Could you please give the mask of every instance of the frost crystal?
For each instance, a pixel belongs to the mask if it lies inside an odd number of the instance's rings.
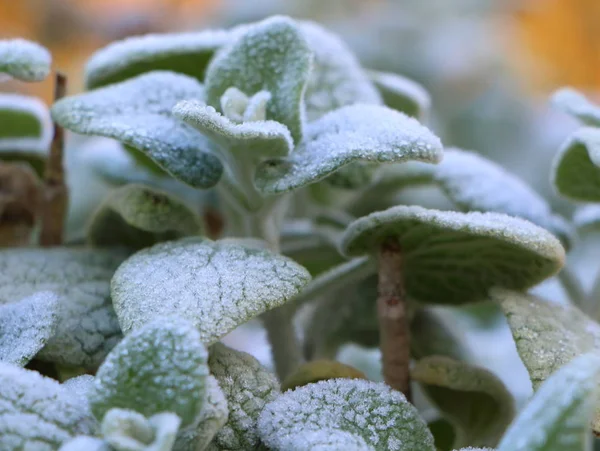
[[[553,96],[552,100],[555,105],[567,113],[575,117],[585,124],[591,126],[600,126],[600,106],[592,103],[582,94],[574,89],[570,88],[563,88],[556,92]]]
[[[361,444],[360,450],[389,451],[435,451],[433,438],[414,406],[407,402],[403,395],[382,384],[361,380],[334,379],[314,383],[283,394],[268,404],[261,413],[258,424],[260,437],[267,447],[275,451],[307,451],[315,449],[334,449],[329,446],[313,448],[315,442],[325,444],[330,433],[340,431],[338,438],[345,438],[344,442],[338,443],[338,449],[356,449],[346,447]]]
[[[373,71],[369,71],[370,78],[380,92],[384,102],[388,107],[404,113],[412,117],[422,119],[426,117],[429,111],[431,104],[431,99],[428,92],[419,84],[409,79],[396,74]]]
[[[52,59],[48,50],[36,43],[21,39],[13,39],[11,40],[0,40],[0,74],[6,74],[17,79],[31,82],[42,81],[50,74]]]

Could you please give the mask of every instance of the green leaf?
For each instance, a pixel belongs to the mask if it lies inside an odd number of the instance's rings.
[[[176,102],[187,99],[204,99],[204,88],[198,81],[184,75],[167,72],[156,71],[86,93],[65,98],[55,103],[51,110],[53,119],[63,127],[80,134],[102,136],[115,139],[142,152],[161,168],[176,178],[196,188],[207,188],[216,184],[220,178],[223,170],[221,163],[212,152],[210,142],[192,128],[172,116],[171,111]]]
[[[88,240],[91,244],[99,246],[112,246],[121,245],[139,249],[150,246],[158,242],[175,239],[190,235],[201,234],[203,227],[202,219],[181,201],[164,192],[156,190],[144,185],[132,184],[119,188],[112,192],[95,213],[88,230]]]
[[[113,278],[112,285],[113,302],[123,331],[127,333],[158,317],[177,314],[192,321],[199,331],[203,342],[208,345],[212,344],[235,328],[266,311],[284,304],[295,296],[310,281],[310,276],[304,268],[287,258],[244,242],[231,240],[212,241],[207,239],[189,238],[174,242],[161,243],[139,252],[123,263]]]
[[[401,112],[409,116],[422,119],[428,115],[431,104],[431,99],[428,92],[419,84],[412,80],[397,74],[385,72],[369,71],[368,73],[371,80],[375,85],[381,94],[383,101],[388,107]]]
[[[442,145],[438,138],[415,120],[388,108],[375,105],[358,104],[340,108],[327,114],[320,119],[308,125],[304,142],[300,144],[288,158],[267,160],[257,170],[255,183],[258,189],[265,194],[277,194],[293,190],[318,181],[328,176],[348,164],[359,161],[373,163],[389,163],[413,160],[436,163],[442,158]]]
[[[484,369],[443,356],[431,356],[420,360],[411,372],[412,379],[421,384],[427,396],[440,411],[454,426],[456,431],[455,448],[471,445],[492,447],[497,445],[515,415],[514,399],[501,381],[492,373]]]
[[[197,330],[189,322],[174,316],[164,316],[130,333],[112,350],[98,370],[94,385],[88,396],[94,414],[99,420],[112,408],[133,409],[147,417],[163,412],[172,412],[179,416],[184,426],[194,423],[206,400],[207,354]]]
[[[556,106],[565,112],[573,116],[583,123],[587,125],[596,127],[600,126],[600,106],[597,105],[591,102],[582,94],[578,91],[572,88],[562,88],[553,94],[552,101]]]
[[[302,386],[324,380],[343,378],[348,379],[368,379],[364,373],[351,366],[332,360],[321,359],[308,362],[302,365],[282,383],[281,390],[283,391],[292,390]]]
[[[383,383],[377,383],[361,380],[333,379],[312,384],[284,393],[265,407],[259,418],[258,428],[261,439],[270,450],[277,451],[307,451],[315,449],[348,449],[386,451],[392,450],[413,451],[435,451],[433,437],[420,417],[415,407],[410,404],[401,393],[393,390]],[[329,442],[330,434],[334,434],[336,441]],[[331,448],[334,443],[338,448]],[[328,447],[321,448],[325,443]]]
[[[303,97],[310,74],[312,59],[312,53],[302,33],[290,18],[275,16],[250,26],[230,45],[218,52],[208,66],[205,79],[208,104],[216,108],[221,108],[221,98],[229,88],[235,87],[248,95],[253,95],[260,91],[268,91],[272,96],[267,105],[267,119],[281,123],[288,128],[295,142],[301,141],[303,132],[304,110]]]
[[[47,49],[36,43],[22,39],[11,39],[9,40],[0,40],[0,74],[6,74],[14,78],[24,81],[35,82],[44,80],[49,74],[51,69],[52,59],[50,54]]]
[[[23,366],[35,356],[55,333],[59,319],[59,299],[57,295],[51,292],[39,292],[17,302],[8,304],[0,305],[0,361]]]
[[[98,426],[93,417],[89,415],[85,404],[79,399],[70,395],[57,381],[41,376],[38,372],[26,370],[6,363],[0,363],[0,449],[7,451],[34,450],[39,451],[54,451],[64,442],[80,434],[93,436]]]
[[[384,211],[373,213],[357,220],[348,227],[340,245],[347,255],[354,256],[377,253],[380,246],[386,239],[397,239],[403,254],[405,284],[409,297],[423,303],[462,304],[485,300],[489,289],[498,286],[519,290],[526,289],[557,273],[564,264],[565,252],[558,240],[547,231],[527,221],[497,213],[465,213],[431,210],[415,206],[397,206]]]
[[[592,446],[592,437],[589,422],[596,405],[598,390],[597,380],[600,375],[600,357],[595,353],[579,356],[553,374],[540,388],[533,398],[513,423],[498,446],[498,451],[547,451],[590,450]]]
[[[600,231],[600,205],[591,204],[593,205],[586,205],[578,208],[575,212],[573,219],[573,221],[579,232],[584,232],[582,233]]]
[[[269,372],[253,357],[249,354],[231,349],[221,343],[217,343],[210,348],[209,365],[211,373],[217,380],[226,397],[229,410],[229,416],[226,424],[217,434],[214,440],[217,449],[232,451],[244,451],[257,448],[259,442],[258,432],[256,428],[259,415],[267,403],[276,399],[279,394],[279,384],[274,374]]]
[[[202,81],[209,62],[216,51],[234,38],[234,33],[223,30],[205,30],[198,32],[151,34],[140,36],[132,36],[120,41],[114,42],[94,53],[87,63],[85,70],[85,84],[87,89],[92,89],[126,80],[144,73],[159,70],[167,70],[188,75]]]
[[[443,356],[458,360],[468,360],[470,353],[462,343],[463,331],[451,328],[452,323],[449,321],[444,321],[444,317],[438,309],[430,307],[421,307],[415,312],[410,324],[411,340],[411,354],[418,359],[422,359],[432,356]]]
[[[92,249],[62,247],[45,249],[23,248],[8,249],[0,251],[0,304],[12,303],[41,291],[50,291],[58,294],[61,312],[56,331],[37,357],[44,360],[66,365],[96,368],[120,338],[120,328],[112,306],[109,294],[109,281],[118,266],[125,258],[127,253],[117,249]]]

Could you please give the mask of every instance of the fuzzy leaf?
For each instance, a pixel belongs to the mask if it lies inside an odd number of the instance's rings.
[[[208,345],[214,343],[239,325],[266,311],[284,304],[295,296],[310,281],[310,276],[304,268],[287,258],[242,242],[227,240],[214,241],[197,238],[189,238],[174,242],[162,243],[141,251],[130,258],[119,268],[112,281],[113,302],[122,328],[126,334],[153,319],[167,315],[177,314],[192,321],[200,332],[202,341]]]
[[[411,372],[412,379],[421,384],[427,396],[442,413],[455,427],[455,440],[454,447],[458,448],[466,445],[485,446],[496,446],[515,414],[514,399],[500,380],[487,370],[442,356],[432,356],[420,360]]]
[[[115,451],[103,440],[95,437],[83,436],[79,436],[67,442],[66,442],[60,447],[59,451]]]
[[[579,356],[561,368],[546,381],[513,423],[498,446],[498,451],[547,451],[590,450],[592,446],[592,436],[590,432],[589,421],[592,415],[598,395],[598,386],[597,381],[600,374],[600,357],[596,353]]]
[[[573,217],[573,221],[579,232],[585,232],[600,231],[600,205],[591,204],[593,205],[586,205],[578,208],[575,212]]]
[[[314,445],[322,443],[332,432],[344,442],[338,442],[338,449],[418,451],[435,451],[433,438],[417,411],[400,392],[394,391],[385,385],[362,380],[332,379],[311,384],[283,394],[266,406],[260,416],[258,427],[261,439],[269,449],[276,451],[307,451],[318,448]],[[360,447],[354,448],[358,443],[362,443]]]
[[[211,152],[211,145],[209,141],[190,127],[172,116],[171,111],[174,105],[183,99],[204,99],[204,88],[198,81],[187,76],[170,72],[156,71],[86,93],[65,98],[55,103],[52,109],[52,118],[63,127],[80,134],[103,136],[115,139],[142,152],[161,168],[180,180],[194,187],[207,188],[216,184],[222,175],[223,168],[219,160]]]
[[[253,95],[260,91],[267,90],[272,96],[267,105],[267,119],[281,123],[288,128],[295,142],[299,142],[302,138],[304,115],[303,99],[311,68],[312,52],[302,34],[294,22],[290,18],[276,16],[250,26],[230,45],[218,52],[208,66],[205,79],[207,94],[207,104],[220,109],[221,98],[229,88],[235,87],[248,95]]]
[[[354,256],[377,253],[380,246],[385,239],[397,239],[400,245],[405,265],[405,282],[408,295],[414,299],[424,303],[461,304],[485,300],[489,289],[498,286],[519,290],[526,289],[557,273],[564,264],[565,252],[558,240],[547,231],[525,220],[495,213],[464,213],[424,209],[420,207],[397,206],[359,219],[349,226],[342,240],[342,247],[347,255]]]
[[[397,74],[384,72],[373,71],[369,71],[369,77],[381,94],[383,101],[388,107],[401,112],[409,116],[421,119],[427,116],[431,105],[431,99],[428,92],[419,84],[412,80]]]
[[[581,201],[596,202],[600,201],[600,129],[594,128],[581,128],[568,138],[555,158],[553,165],[553,182],[559,193],[564,196],[571,199]]]
[[[120,41],[114,42],[93,54],[86,65],[85,74],[85,85],[89,90],[113,83],[117,83],[144,73],[159,70],[167,70],[188,75],[202,81],[209,62],[216,50],[232,40],[234,35],[230,32],[222,30],[207,30],[198,32],[159,34],[151,34],[140,36],[132,36]]]
[[[256,448],[259,442],[258,432],[256,428],[256,424],[260,413],[266,404],[276,399],[279,394],[279,384],[275,376],[260,365],[258,361],[249,354],[229,348],[221,343],[217,343],[210,348],[209,365],[211,373],[217,380],[226,397],[229,409],[229,416],[226,424],[217,434],[214,440],[217,449],[232,451],[244,451]]]
[[[160,318],[134,331],[125,337],[111,352],[98,370],[93,388],[88,395],[94,415],[100,420],[110,408],[118,408],[134,410],[148,417],[163,412],[171,412],[177,414],[181,419],[183,427],[195,421],[206,400],[207,354],[196,329],[188,321],[172,316]]]
[[[169,194],[143,185],[131,184],[120,188],[112,192],[96,212],[88,229],[88,239],[93,245],[102,246],[111,246],[122,245],[139,249],[150,246],[160,241],[170,240],[201,233],[203,226],[201,218],[182,202]]]
[[[14,78],[24,81],[35,82],[44,80],[49,74],[51,69],[52,59],[50,54],[47,49],[36,43],[22,39],[11,39],[9,40],[0,40],[0,74],[6,74]]]
[[[39,292],[17,302],[8,304],[0,305],[0,361],[17,365],[23,366],[35,356],[55,333],[59,319],[59,299],[57,295],[51,292]]]
[[[325,380],[342,378],[349,379],[367,379],[365,374],[351,366],[332,360],[314,360],[302,365],[282,383],[282,391],[292,390],[296,388],[320,381]]]
[[[575,117],[583,123],[587,125],[596,127],[600,126],[600,106],[597,105],[591,102],[582,94],[576,90],[571,88],[562,88],[555,93],[552,98],[552,103],[565,112]]]
[[[287,159],[274,159],[266,161],[258,167],[255,181],[258,189],[266,194],[276,194],[296,189],[323,179],[344,166],[353,162],[388,163],[415,160],[436,163],[442,158],[442,145],[438,138],[414,119],[385,107],[374,105],[358,104],[344,107],[327,114],[307,127],[304,140]]]
[[[88,414],[86,407],[78,398],[72,396],[57,381],[41,376],[38,372],[26,370],[6,363],[0,363],[0,449],[7,451],[29,450],[44,451],[54,451],[64,442],[79,434],[90,435],[95,433],[97,425],[93,417]]]
[[[62,384],[71,394],[80,398],[87,403],[88,401],[88,394],[92,388],[94,383],[94,376],[88,374],[84,374],[79,376],[73,377],[67,380]]]
[[[95,368],[104,358],[120,338],[120,328],[112,306],[109,294],[109,281],[118,265],[123,261],[126,255],[123,251],[115,249],[94,250],[81,248],[70,248],[64,247],[45,249],[7,249],[0,252],[0,304],[13,303],[40,291],[50,291],[59,295],[60,310],[60,318],[54,335],[38,355],[40,359],[68,365]]]

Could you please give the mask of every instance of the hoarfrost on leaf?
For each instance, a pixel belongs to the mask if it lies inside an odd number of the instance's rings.
[[[105,441],[99,438],[87,436],[79,436],[69,441],[64,443],[59,449],[59,451],[114,451]]]
[[[59,299],[57,295],[51,292],[39,292],[17,302],[0,305],[0,361],[22,366],[29,362],[42,348],[55,333],[59,319]]]
[[[244,451],[257,448],[259,442],[257,427],[258,417],[266,404],[276,399],[279,394],[279,384],[275,376],[260,365],[258,361],[249,354],[231,349],[221,343],[217,343],[210,348],[209,363],[210,370],[216,379],[225,395],[229,409],[229,416],[226,424],[216,435],[214,440],[217,450]]]
[[[126,258],[126,253],[119,249],[93,249],[59,247],[46,249],[20,248],[0,250],[0,304],[12,303],[41,291],[50,291],[56,293],[59,297],[60,318],[55,333],[37,357],[44,360],[72,366],[82,366],[88,368],[96,368],[120,338],[121,334],[118,322],[113,309],[110,297],[110,279],[118,265]]]
[[[88,396],[94,414],[99,420],[112,408],[130,409],[138,412],[147,417],[163,412],[172,412],[181,418],[183,427],[194,423],[206,400],[207,353],[200,339],[200,335],[190,322],[168,314],[130,333],[113,349],[99,369],[93,387]]]
[[[583,123],[590,126],[599,127],[600,125],[600,106],[597,105],[591,102],[580,92],[572,88],[562,88],[553,94],[552,101],[556,106],[565,112],[573,116]]]
[[[36,43],[22,39],[12,39],[8,40],[0,40],[0,75],[5,74],[16,79],[29,82],[36,82],[44,80],[50,73],[52,61],[51,55],[47,49]]]
[[[293,389],[312,383],[324,380],[343,378],[350,379],[367,379],[366,375],[362,372],[353,367],[334,360],[321,359],[310,361],[300,366],[296,371],[286,378],[281,387],[282,391]]]
[[[208,188],[216,184],[222,175],[223,169],[221,162],[212,152],[211,143],[203,136],[186,124],[173,117],[171,110],[176,103],[184,99],[204,99],[204,88],[198,81],[187,76],[170,72],[155,71],[119,83],[78,95],[65,98],[55,103],[51,110],[53,119],[62,126],[79,134],[103,136],[115,139],[142,152],[161,168],[176,178],[196,188]]]
[[[348,164],[359,161],[377,164],[399,162],[414,160],[432,163],[441,161],[443,149],[440,140],[430,131],[414,119],[386,107],[375,105],[357,104],[344,107],[329,113],[307,126],[304,140],[289,157],[282,159],[272,159],[264,162],[258,167],[255,181],[258,189],[265,194],[276,194],[290,191],[321,180]]]
[[[127,333],[158,317],[176,314],[192,321],[200,333],[202,341],[207,345],[214,343],[235,328],[266,311],[284,304],[298,294],[311,278],[305,269],[290,259],[241,241],[229,240],[214,241],[198,238],[188,238],[177,241],[161,243],[137,253],[124,262],[115,274],[112,283],[113,302],[123,331]]]
[[[549,232],[525,220],[498,213],[465,213],[433,210],[415,206],[396,206],[384,211],[376,212],[355,221],[347,229],[342,240],[342,248],[347,255],[354,256],[376,253],[382,242],[390,238],[397,239],[402,249],[407,293],[411,298],[424,303],[461,304],[486,300],[489,288],[497,286],[518,290],[526,289],[557,273],[564,264],[565,252],[559,241]]]
[[[79,398],[71,396],[59,383],[36,372],[23,369],[8,363],[0,363],[0,449],[7,451],[34,450],[39,451],[54,451],[63,443],[78,435],[94,435],[97,428],[96,420],[88,413],[86,406]]]
[[[425,423],[420,417],[415,407],[410,404],[401,393],[393,390],[384,384],[357,379],[332,379],[311,384],[284,393],[266,406],[260,415],[258,426],[260,438],[267,447],[275,451],[307,451],[312,450],[313,441],[321,435],[335,431],[341,431],[347,441],[351,435],[360,437],[368,447],[362,447],[357,449],[380,451],[435,451],[434,440]],[[361,442],[358,438],[353,443]],[[337,449],[348,449],[343,446]]]
[[[371,80],[379,91],[385,105],[393,109],[415,118],[422,119],[426,118],[429,112],[431,105],[431,99],[429,93],[419,84],[412,80],[397,74],[385,72],[369,71],[368,73]]]

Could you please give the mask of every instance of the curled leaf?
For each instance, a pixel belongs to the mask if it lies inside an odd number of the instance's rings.
[[[35,82],[44,80],[50,74],[52,60],[50,54],[47,49],[36,43],[22,39],[12,39],[8,40],[0,40],[0,74],[6,74],[14,78],[24,81]]]
[[[586,205],[578,208],[575,212],[573,219],[573,221],[579,232],[585,232],[600,231],[600,205],[593,205]]]
[[[367,379],[365,374],[351,366],[332,360],[323,360],[316,360],[306,363],[301,366],[282,383],[282,391],[293,389],[323,380],[343,378],[348,379]]]
[[[419,84],[414,81],[397,74],[384,72],[373,71],[369,71],[369,77],[381,94],[383,101],[388,107],[401,112],[409,116],[421,119],[427,116],[431,105],[431,99],[428,92]]]
[[[600,106],[592,103],[580,92],[572,88],[563,88],[554,93],[552,100],[556,106],[565,112],[575,117],[582,122],[587,125],[596,127],[600,126]]]

